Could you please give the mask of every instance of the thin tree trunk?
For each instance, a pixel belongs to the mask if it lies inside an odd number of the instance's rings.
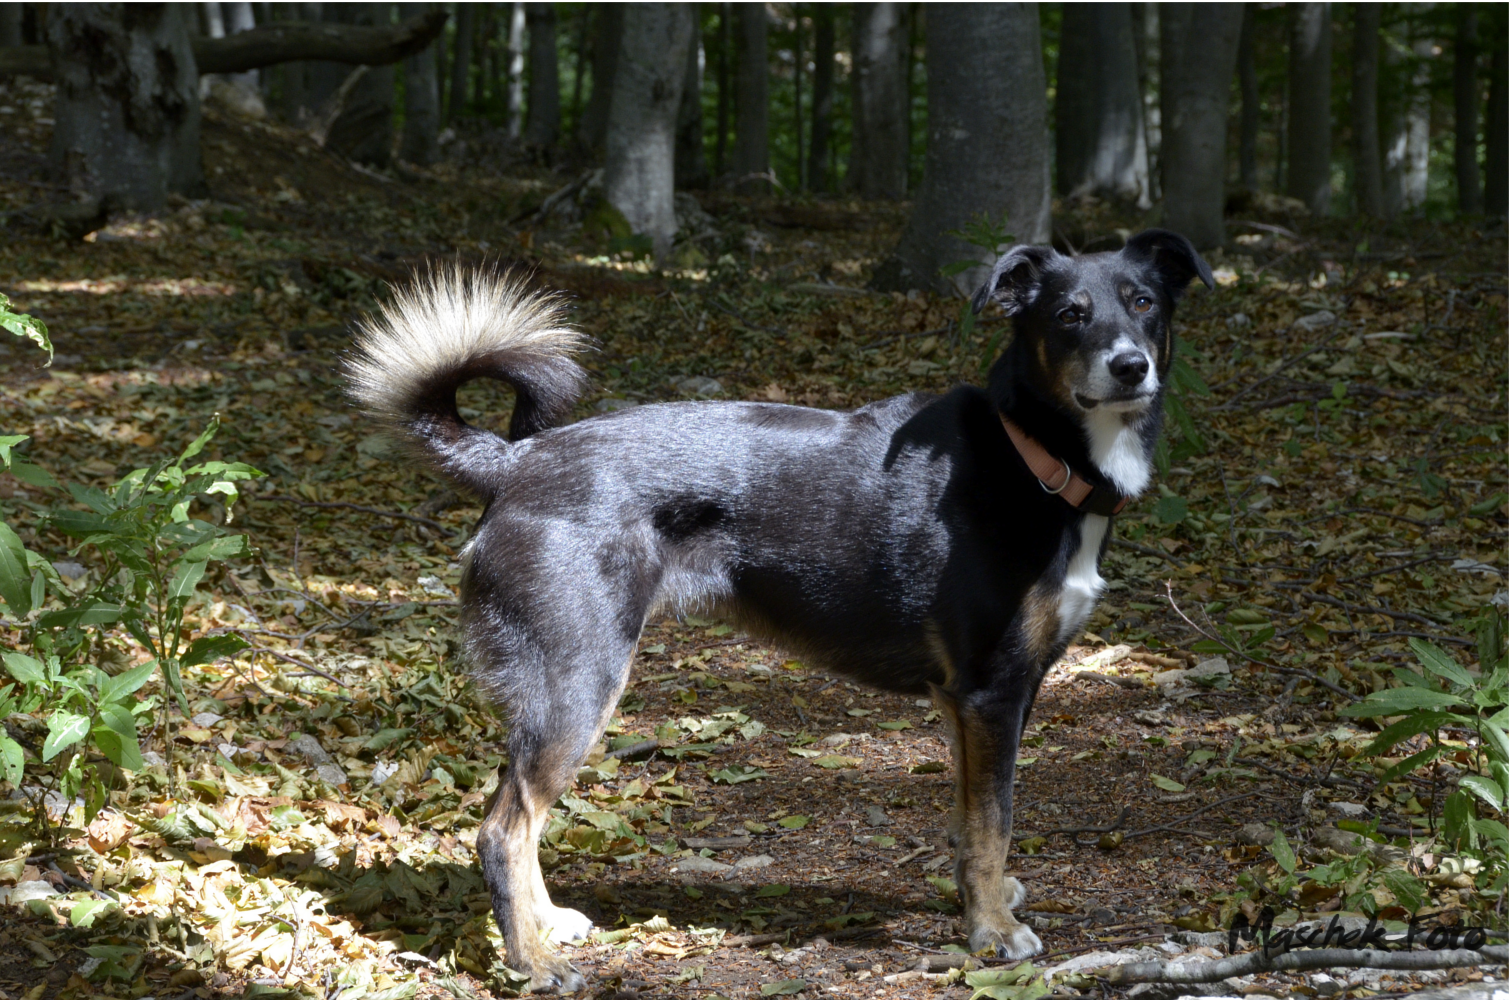
[[[768,93],[767,16],[765,5],[760,3],[741,3],[736,6],[739,53],[734,90],[735,136],[732,160],[732,172],[740,186],[752,175],[765,175],[769,173],[768,125],[769,121]],[[769,186],[761,182],[755,190],[765,191]]]
[[[848,182],[851,189],[866,199],[899,199],[907,197],[908,121],[900,113],[905,101],[906,27],[904,3],[859,3],[854,5],[852,95],[853,134]]]
[[[480,110],[486,108],[490,97],[497,97],[499,78],[496,38],[497,31],[496,14],[497,3],[482,3],[481,8],[482,14],[476,39],[478,71],[475,78],[474,106]]]
[[[1148,204],[1147,155],[1129,4],[1122,3],[1064,5],[1055,118],[1057,183],[1060,193],[1109,195]]]
[[[593,33],[592,89],[582,121],[582,138],[589,150],[595,151],[603,147],[623,30],[625,6],[617,3],[596,3]]]
[[[467,115],[475,29],[475,4],[465,2],[456,4],[457,18],[451,67],[451,78],[448,113],[449,119],[453,121]]]
[[[802,102],[802,89],[804,66],[803,38],[801,5],[793,3],[794,103],[794,118],[793,122],[796,150],[795,164],[797,177],[797,186],[799,190],[807,190],[806,164],[804,158],[804,126]]]
[[[257,26],[251,3],[244,0],[236,0],[236,2],[225,2],[221,4],[225,35],[232,35],[251,30]],[[228,74],[228,80],[252,93],[257,93],[260,86],[260,74],[258,70],[249,70],[242,73]]]
[[[1464,215],[1479,215],[1483,210],[1478,159],[1478,116],[1480,93],[1477,75],[1477,14],[1473,3],[1458,3],[1456,15],[1456,34],[1454,52],[1454,160],[1458,191],[1458,211]]]
[[[728,143],[732,105],[732,94],[730,66],[732,47],[732,3],[725,2],[719,4],[719,26],[718,41],[716,130],[714,174],[720,178],[724,175],[727,163]]]
[[[583,82],[589,71],[588,56],[592,7],[588,4],[583,4],[580,9],[574,63],[575,71],[571,104],[571,130],[580,134],[582,117]]]
[[[0,47],[15,47],[23,44],[23,17],[25,10],[23,3],[0,3]]]
[[[1378,94],[1378,66],[1380,3],[1354,3],[1354,34],[1352,60],[1351,106],[1352,151],[1356,208],[1360,214],[1375,218],[1384,217],[1379,135]]]
[[[639,3],[624,6],[622,26],[622,44],[607,127],[604,185],[606,199],[622,213],[635,233],[650,236],[657,260],[664,261],[669,257],[676,231],[674,208],[674,171],[676,128],[687,49],[692,43],[693,19],[687,3]]]
[[[351,92],[341,112],[331,124],[325,142],[326,149],[357,162],[385,167],[392,159],[392,119],[394,107],[394,71],[391,65],[371,66]],[[388,26],[391,20],[389,4],[384,3],[326,4],[326,13],[335,13],[342,23],[361,26]]]
[[[1406,152],[1402,209],[1409,211],[1424,207],[1428,192],[1432,111],[1431,84],[1431,63],[1436,54],[1433,38],[1418,38],[1412,44],[1416,64],[1406,105]]]
[[[808,170],[808,183],[811,190],[823,192],[829,189],[828,163],[833,100],[833,72],[835,48],[834,5],[827,3],[813,4],[814,34],[814,69],[812,90],[811,129]]]
[[[1260,102],[1255,53],[1254,29],[1255,3],[1245,3],[1239,45],[1238,70],[1241,98],[1239,141],[1239,174],[1241,187],[1250,192],[1256,192],[1259,187],[1257,149],[1260,115]]]
[[[1242,8],[1234,4],[1171,4],[1161,9],[1162,100],[1163,139],[1162,172],[1164,226],[1186,236],[1201,250],[1222,245],[1225,238],[1223,219],[1227,114],[1241,28]]]
[[[439,125],[439,99],[436,60],[437,41],[404,61],[405,122],[401,145],[401,158],[409,162],[425,167],[436,161],[436,142]],[[423,2],[401,3],[401,15],[407,19],[422,16],[430,11],[432,4]]]
[[[123,4],[55,4],[46,20],[46,40],[54,58],[56,90],[51,156],[57,176],[76,190],[98,199],[106,209],[160,210],[170,193],[202,195],[204,186],[200,148],[200,113],[197,70],[183,16],[194,11],[184,5],[156,3]]]
[[[526,8],[529,60],[529,93],[528,122],[524,133],[526,144],[536,148],[548,148],[557,145],[560,129],[560,86],[557,51],[557,17],[554,3],[528,3]]]
[[[1510,151],[1510,136],[1507,132],[1507,120],[1510,116],[1510,111],[1507,107],[1507,51],[1503,44],[1493,51],[1490,62],[1490,84],[1486,107],[1485,130],[1486,160],[1485,165],[1486,183],[1484,205],[1487,216],[1503,220],[1507,212],[1507,196],[1510,192],[1510,166],[1507,162],[1507,155]]]
[[[515,0],[508,9],[507,60],[507,126],[509,138],[515,140],[522,138],[524,127],[525,28],[526,24],[525,3]]]
[[[700,11],[697,4],[691,4],[694,28],[692,40],[688,47],[677,126],[675,176],[677,188],[701,188],[707,186],[708,176],[704,144],[702,93],[703,85],[703,54]]]
[[[1161,110],[1158,98],[1160,87],[1160,24],[1159,3],[1132,3],[1131,8],[1134,37],[1134,48],[1137,56],[1139,93],[1143,104],[1143,125],[1147,155],[1150,198],[1156,201],[1161,197],[1161,165],[1162,131]]]
[[[1290,7],[1290,52],[1288,73],[1290,114],[1288,143],[1290,158],[1286,189],[1288,194],[1304,202],[1315,216],[1325,216],[1329,210],[1331,193],[1331,24],[1329,3],[1297,3]]]
[[[997,248],[981,248],[951,234],[983,216],[994,224],[1004,223],[1017,243],[1040,243],[1048,240],[1050,217],[1049,156],[1046,129],[1046,88],[1037,5],[1024,3],[963,4],[943,3],[929,6],[926,51],[928,139],[923,180],[902,239],[893,254],[877,268],[871,284],[880,290],[933,289],[948,295],[975,290]],[[978,260],[982,265],[950,279],[940,273],[945,266],[964,260]]]

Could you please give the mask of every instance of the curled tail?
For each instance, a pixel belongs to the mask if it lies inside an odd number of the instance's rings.
[[[563,421],[584,386],[585,372],[570,356],[585,345],[585,338],[566,324],[561,300],[548,294],[528,291],[516,276],[485,273],[453,266],[433,272],[400,291],[363,323],[346,369],[352,397],[378,418],[389,422],[420,446],[441,471],[484,498],[496,491],[494,471],[503,453],[499,436],[464,422],[456,407],[456,390],[465,383],[481,376],[502,381],[515,389],[516,399],[509,430],[510,440],[517,440]]]

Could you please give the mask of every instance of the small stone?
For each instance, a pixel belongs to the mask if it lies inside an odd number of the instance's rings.
[[[1243,328],[1248,326],[1252,323],[1250,319],[1245,313],[1239,312],[1229,316],[1226,320],[1226,325],[1232,328]]]
[[[319,765],[316,769],[316,774],[319,779],[333,786],[340,786],[348,783],[349,779],[343,769],[332,762]]]
[[[766,854],[761,854],[742,858],[735,862],[733,866],[734,870],[746,870],[766,867],[774,863],[774,858]]]
[[[47,899],[60,894],[49,882],[38,880],[20,882],[10,887],[0,887],[0,904],[6,903],[17,904],[37,899]]]
[[[75,579],[82,577],[87,569],[80,563],[72,561],[59,561],[52,563],[54,569],[65,581],[70,582]]]
[[[681,871],[716,873],[727,872],[733,870],[734,866],[698,856],[692,856],[675,862],[675,869]]]
[[[1316,991],[1317,995],[1324,997],[1335,996],[1345,990],[1345,985],[1325,973],[1316,973],[1311,976],[1310,984]]]
[[[892,825],[892,821],[881,806],[877,805],[871,805],[866,810],[866,821],[869,826],[874,827],[882,827]]]
[[[193,716],[190,721],[194,725],[198,727],[207,729],[211,728],[223,720],[223,716],[217,714],[212,712],[202,712]]]
[[[1327,808],[1332,811],[1348,818],[1363,818],[1370,812],[1366,806],[1358,803],[1335,801],[1327,803]]]
[[[1337,316],[1329,310],[1321,310],[1295,320],[1294,326],[1302,330],[1310,331],[1334,324],[1337,320]]]
[[[1107,926],[1116,922],[1117,918],[1117,914],[1111,909],[1107,907],[1096,907],[1089,912],[1090,919],[1093,924],[1100,926]]]
[[[288,749],[300,754],[311,764],[316,766],[331,763],[332,759],[315,738],[307,734],[302,734],[288,744]]]
[[[674,384],[678,391],[686,395],[693,395],[708,396],[719,395],[724,392],[724,388],[718,380],[704,376],[691,376],[676,380]]]
[[[166,760],[159,752],[151,750],[142,751],[142,757],[146,766],[151,767],[166,767]]]
[[[1275,836],[1274,830],[1265,824],[1254,822],[1243,825],[1239,831],[1238,839],[1240,843],[1251,845],[1266,846],[1273,843]]]

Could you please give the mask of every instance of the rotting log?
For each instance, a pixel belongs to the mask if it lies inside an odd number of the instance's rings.
[[[355,26],[330,23],[276,22],[222,38],[194,37],[191,43],[199,74],[235,73],[291,61],[322,61],[358,65],[387,65],[424,50],[442,30],[448,15],[443,11],[438,11],[388,27]],[[0,77],[24,75],[41,80],[53,79],[52,61],[45,45],[0,47]]]
[[[1113,985],[1144,983],[1197,984],[1220,982],[1228,978],[1267,972],[1299,972],[1333,967],[1420,971],[1506,963],[1507,946],[1485,946],[1480,950],[1462,949],[1419,951],[1364,950],[1331,948],[1299,950],[1270,956],[1262,949],[1214,961],[1189,963],[1155,962],[1128,963],[1101,970],[1085,970]]]

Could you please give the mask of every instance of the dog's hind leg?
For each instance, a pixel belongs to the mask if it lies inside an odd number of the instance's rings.
[[[633,644],[623,645],[617,637],[604,637],[611,651],[575,652],[575,657],[588,661],[553,666],[548,677],[533,677],[506,696],[509,709],[508,763],[500,769],[498,786],[478,834],[478,851],[511,967],[529,976],[528,991],[573,991],[585,985],[584,977],[565,959],[551,952],[549,944],[585,937],[592,927],[589,919],[577,911],[554,906],[549,899],[538,860],[538,841],[551,805],[569,788],[579,766],[600,735],[617,703],[627,677]]]
[[[1009,688],[1006,692],[978,691],[959,699],[937,688],[934,696],[953,723],[956,778],[956,803],[950,826],[956,854],[955,873],[965,907],[966,930],[971,951],[992,947],[999,956],[1018,960],[1040,952],[1043,946],[1032,930],[1015,918],[1010,909],[1026,897],[1019,880],[1005,876],[1005,863],[1011,847],[1012,786],[1021,730],[1033,693],[1023,697]]]

